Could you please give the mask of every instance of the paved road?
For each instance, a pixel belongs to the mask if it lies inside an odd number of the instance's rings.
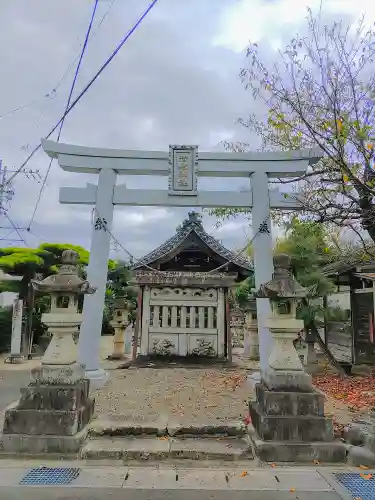
[[[345,500],[346,499],[333,492],[301,492],[297,493],[270,491],[251,491],[247,490],[243,491],[213,490],[175,490],[164,489],[158,490],[132,489],[114,489],[100,488],[102,489],[82,488],[59,488],[52,489],[46,488],[28,488],[18,487],[20,488],[4,489],[0,488],[0,498],[5,500],[25,500],[25,496],[30,500],[140,500],[191,500],[193,497],[198,500],[297,500]]]
[[[265,467],[251,469],[251,462],[245,475],[242,468],[231,463],[217,467],[183,467],[164,464],[129,466],[121,465],[103,466],[91,464],[81,465],[78,475],[65,486],[34,486],[19,486],[26,476],[31,474],[40,480],[44,477],[52,479],[57,476],[62,477],[62,468],[66,472],[77,467],[77,462],[56,462],[42,463],[46,467],[56,467],[60,469],[42,470],[33,468],[40,466],[37,461],[0,461],[0,500],[85,500],[189,500],[193,497],[199,500],[328,500],[346,500],[351,498],[334,479],[333,470],[326,468],[310,468],[281,467],[276,470]]]

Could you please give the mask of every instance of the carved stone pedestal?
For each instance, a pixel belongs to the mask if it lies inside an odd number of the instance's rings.
[[[250,402],[249,409],[253,427],[251,431],[252,438],[257,455],[261,460],[275,462],[311,462],[317,460],[324,462],[345,462],[346,450],[342,442],[335,441],[332,420],[324,416],[324,394],[314,389],[311,383],[311,376],[302,371],[294,370],[276,370],[271,368],[261,374],[261,382],[256,385],[256,399]]]
[[[57,365],[51,366],[43,365],[31,371],[31,382],[27,388],[21,390],[21,397],[17,402],[6,409],[1,447],[2,452],[16,454],[58,454],[67,455],[77,453],[87,438],[87,431],[86,427],[92,416],[94,409],[94,400],[89,397],[89,381],[84,379],[84,366],[75,363],[71,365]]]

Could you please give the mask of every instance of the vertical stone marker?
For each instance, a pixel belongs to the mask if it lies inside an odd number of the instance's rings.
[[[89,381],[85,379],[85,366],[77,362],[76,347],[73,338],[82,321],[82,316],[78,311],[78,296],[84,294],[91,294],[96,291],[89,283],[78,276],[78,253],[67,249],[62,255],[62,264],[57,274],[48,277],[42,281],[33,280],[32,284],[36,292],[51,295],[51,311],[42,315],[42,319],[52,334],[52,340],[44,355],[40,366],[31,370],[31,382],[27,388],[21,390],[21,399],[6,409],[2,440],[2,450],[9,453],[25,453],[29,454],[48,453],[70,454],[78,452],[86,437],[87,433],[85,429],[93,414],[94,402],[89,396]]]
[[[332,419],[324,417],[324,394],[314,388],[312,384],[312,377],[305,372],[293,342],[304,325],[302,320],[295,319],[298,301],[306,296],[307,292],[297,281],[292,274],[290,261],[288,255],[280,255],[274,258],[274,271],[272,280],[262,285],[256,294],[260,298],[270,299],[272,312],[266,324],[274,339],[267,369],[261,371],[261,381],[256,386],[256,399],[249,406],[253,428],[251,432],[256,452],[261,460],[276,462],[312,462],[316,460],[324,462],[345,462],[346,450],[343,443],[334,441]]]
[[[258,361],[259,359],[259,348],[258,327],[256,305],[256,301],[250,297],[247,305],[245,308],[245,315],[244,338],[244,357],[251,360]]]
[[[129,324],[130,304],[125,297],[117,297],[114,302],[114,306],[113,317],[110,324],[114,329],[113,353],[107,357],[112,360],[120,360],[125,358],[125,354],[131,354],[131,343],[125,341],[125,331]]]

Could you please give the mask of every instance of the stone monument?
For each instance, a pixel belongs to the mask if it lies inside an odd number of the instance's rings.
[[[107,358],[111,360],[120,360],[124,358],[126,354],[131,354],[131,339],[125,339],[125,331],[129,324],[130,308],[130,302],[124,297],[117,297],[114,302],[113,320],[109,324],[114,328],[113,353]]]
[[[244,357],[251,360],[259,361],[259,350],[258,327],[256,309],[256,303],[255,298],[250,297],[248,303],[245,308],[245,314],[244,337]]]
[[[256,293],[256,297],[267,298],[271,301],[272,316],[268,319],[267,326],[272,334],[274,341],[269,360],[269,366],[261,372],[260,382],[255,387],[256,399],[250,402],[249,408],[253,427],[251,431],[255,450],[261,460],[276,462],[309,462],[316,460],[327,462],[344,462],[346,453],[343,443],[335,441],[332,420],[324,416],[324,394],[314,388],[312,384],[312,377],[305,372],[293,344],[298,333],[303,327],[303,321],[296,319],[296,310],[299,300],[305,297],[307,292],[297,281],[292,274],[290,261],[288,255],[280,255],[274,258],[274,271],[272,280],[262,285]]]
[[[21,399],[6,409],[1,447],[3,451],[11,453],[23,453],[32,454],[45,453],[66,454],[78,452],[86,437],[86,424],[90,421],[94,408],[94,402],[89,396],[89,381],[85,379],[85,366],[77,362],[76,346],[73,337],[82,322],[82,316],[78,311],[78,297],[82,294],[92,294],[96,290],[87,282],[78,276],[78,254],[70,249],[62,253],[62,264],[57,274],[48,277],[42,281],[33,280],[32,285],[36,292],[51,295],[51,311],[42,315],[42,320],[48,327],[52,335],[52,339],[45,353],[40,366],[31,370],[31,382],[26,389],[21,389]]]

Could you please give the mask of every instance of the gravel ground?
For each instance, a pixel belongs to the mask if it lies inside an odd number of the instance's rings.
[[[169,367],[164,368],[131,368],[127,370],[115,370],[111,372],[111,379],[102,390],[93,391],[96,401],[96,416],[106,415],[119,416],[127,420],[135,422],[153,422],[160,418],[169,418],[184,423],[217,423],[221,421],[236,420],[240,419],[248,413],[247,408],[249,396],[249,390],[246,383],[246,373],[244,369],[229,369],[216,367],[204,368]]]

